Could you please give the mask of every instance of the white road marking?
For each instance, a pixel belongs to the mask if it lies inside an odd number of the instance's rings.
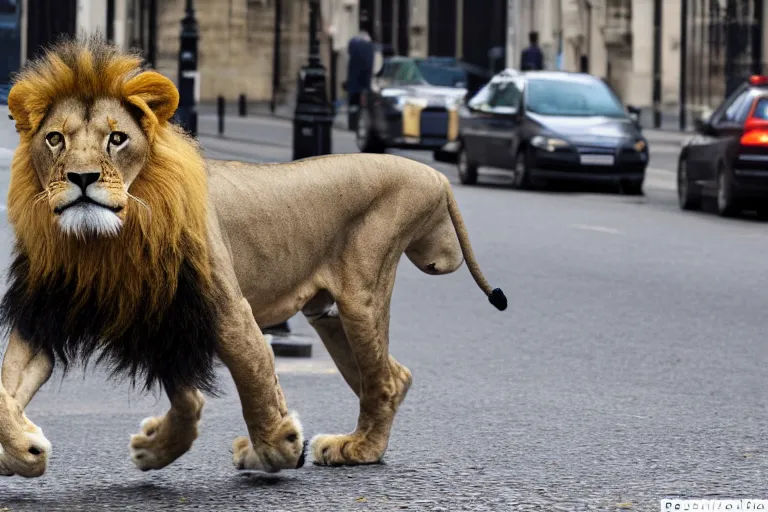
[[[278,374],[287,373],[312,374],[335,374],[339,372],[332,360],[323,360],[307,362],[304,358],[293,361],[286,358],[276,358],[275,366],[275,370]]]
[[[616,235],[623,235],[624,233],[617,229],[604,226],[594,225],[578,224],[574,224],[570,227],[577,229],[593,231],[599,232]]]
[[[665,169],[653,168],[650,167],[646,169],[646,174],[644,182],[644,186],[656,189],[669,190],[673,191],[676,190],[676,176],[674,172]]]

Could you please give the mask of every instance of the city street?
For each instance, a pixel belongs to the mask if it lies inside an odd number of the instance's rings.
[[[649,133],[651,157],[643,198],[596,190],[515,191],[507,175],[485,171],[476,187],[460,186],[454,164],[432,163],[431,152],[391,151],[433,164],[450,178],[480,265],[490,282],[506,291],[510,308],[500,313],[484,298],[465,266],[449,276],[427,276],[403,258],[393,296],[390,347],[394,356],[414,373],[414,383],[396,418],[384,465],[330,468],[312,465],[274,475],[238,473],[231,463],[230,442],[246,432],[234,384],[224,368],[219,371],[226,396],[206,402],[199,438],[189,453],[162,471],[142,473],[129,461],[128,442],[144,417],[166,412],[165,396],[143,396],[120,383],[107,382],[101,370],[90,366],[86,377],[76,368],[63,382],[58,371],[27,408],[29,418],[41,426],[54,448],[47,473],[39,479],[0,478],[0,511],[153,510],[377,511],[381,510],[504,511],[658,510],[661,498],[764,498],[768,471],[768,395],[765,294],[768,283],[768,224],[747,217],[726,220],[706,212],[681,212],[676,203],[674,173],[680,134]],[[354,429],[359,405],[307,322],[300,315],[289,321],[294,332],[314,341],[312,359],[277,359],[277,370],[290,408],[300,413],[307,439],[318,433],[344,433]],[[226,118],[226,138],[217,137],[216,116],[200,117],[200,139],[209,157],[268,162],[291,160],[291,122],[273,118]],[[10,157],[16,141],[12,123],[0,106],[0,269],[9,267],[12,236],[5,217]],[[334,130],[334,152],[357,153],[351,132]]]

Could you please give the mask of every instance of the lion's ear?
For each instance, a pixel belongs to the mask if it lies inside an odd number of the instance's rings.
[[[127,100],[138,107],[148,116],[155,119],[161,125],[165,124],[174,114],[178,106],[179,100],[179,93],[173,82],[163,75],[155,71],[145,71],[124,84],[123,92]]]
[[[10,114],[9,118],[15,121],[17,132],[27,132],[35,130],[43,120],[49,107],[45,99],[38,94],[34,94],[34,89],[25,82],[13,85],[7,97],[7,102]]]

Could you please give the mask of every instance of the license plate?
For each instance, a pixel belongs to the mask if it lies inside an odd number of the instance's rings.
[[[581,164],[586,165],[599,165],[610,166],[614,165],[614,155],[608,155],[586,154],[580,156],[580,160]]]

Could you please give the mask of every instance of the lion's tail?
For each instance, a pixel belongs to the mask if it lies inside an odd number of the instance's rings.
[[[470,272],[475,281],[487,296],[491,304],[501,311],[505,310],[507,306],[507,299],[501,288],[493,288],[484,276],[474,255],[469,239],[468,233],[456,201],[449,180],[443,175],[441,175],[444,188],[446,189],[447,204],[450,217],[454,226],[465,261]]]

